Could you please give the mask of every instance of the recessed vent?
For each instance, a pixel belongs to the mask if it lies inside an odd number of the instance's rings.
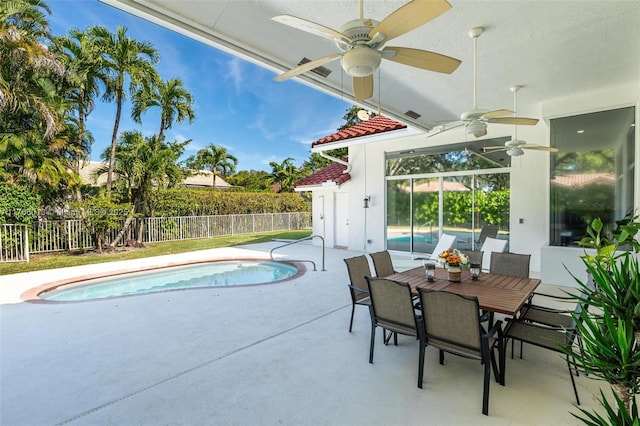
[[[412,110],[407,110],[409,111],[405,112],[405,115],[413,119],[418,119],[422,115]]]
[[[319,66],[311,70],[313,72],[325,78],[332,72],[331,70],[323,66]],[[311,60],[305,57],[303,57],[298,64],[298,66],[310,62]]]

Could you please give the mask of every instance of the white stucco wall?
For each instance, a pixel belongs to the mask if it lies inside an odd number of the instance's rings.
[[[540,276],[545,283],[571,286],[576,283],[565,269],[565,265],[579,277],[584,271],[579,256],[581,250],[576,248],[548,247],[549,231],[549,156],[548,152],[528,150],[523,156],[513,159],[511,169],[510,251],[517,253],[531,253],[531,276]],[[349,191],[349,249],[372,252],[385,249],[386,208],[385,197],[385,152],[406,150],[420,147],[444,145],[468,140],[463,128],[457,128],[429,138],[422,134],[398,137],[401,132],[391,132],[383,136],[369,137],[366,143],[357,143],[349,148],[349,160],[352,165],[351,181],[340,189]],[[535,126],[518,126],[518,137],[532,143],[549,146],[549,119],[628,106],[636,106],[636,123],[640,123],[640,79],[636,85],[603,89],[562,99],[552,99],[543,103],[519,107],[518,115],[544,118]],[[512,136],[513,126],[489,125],[488,134],[490,138]],[[332,223],[329,217],[329,197],[325,197],[324,232],[329,235]],[[635,202],[637,211],[640,189],[640,167],[636,166],[635,185]],[[640,139],[636,131],[636,164],[640,164]],[[371,197],[369,208],[365,209],[363,199],[367,196]],[[314,201],[327,192],[323,190],[314,195]],[[314,232],[319,233],[320,225],[314,221]],[[327,246],[333,246],[330,236],[327,240]]]

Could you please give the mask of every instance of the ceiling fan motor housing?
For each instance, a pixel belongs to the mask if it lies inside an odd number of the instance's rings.
[[[472,134],[477,137],[483,136],[487,134],[486,129],[487,131],[487,124],[481,121],[475,120],[468,124],[467,128],[467,132],[468,134]]]
[[[371,75],[379,66],[381,62],[381,53],[375,49],[379,48],[381,43],[370,43],[371,39],[368,34],[380,22],[370,19],[357,19],[348,22],[340,27],[339,31],[351,39],[350,45],[341,41],[336,42],[338,48],[345,52],[342,57],[341,62],[342,67],[347,74],[353,77],[363,77]]]

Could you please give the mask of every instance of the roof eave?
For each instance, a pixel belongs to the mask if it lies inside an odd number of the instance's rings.
[[[407,126],[406,128],[391,130],[384,132],[372,134],[373,135],[360,136],[339,141],[326,143],[311,148],[311,152],[314,153],[346,147],[355,146],[368,143],[372,143],[386,141],[390,139],[401,138],[424,133],[423,131]]]

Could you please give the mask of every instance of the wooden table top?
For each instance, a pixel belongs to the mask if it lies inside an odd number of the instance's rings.
[[[417,287],[447,291],[458,294],[477,297],[481,309],[492,312],[515,316],[540,283],[540,279],[526,278],[511,276],[483,273],[474,281],[467,270],[462,270],[460,282],[452,282],[448,280],[448,274],[446,270],[436,267],[435,281],[430,282],[425,279],[425,271],[423,267],[418,267],[413,269],[391,275],[385,278],[407,283],[411,286],[412,292],[417,295]]]

